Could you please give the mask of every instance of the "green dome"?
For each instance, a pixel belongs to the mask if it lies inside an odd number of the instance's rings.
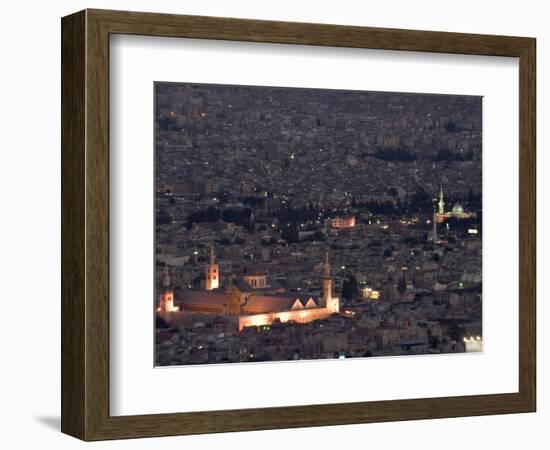
[[[452,213],[457,214],[462,214],[464,211],[463,206],[458,203],[456,203],[452,209]]]

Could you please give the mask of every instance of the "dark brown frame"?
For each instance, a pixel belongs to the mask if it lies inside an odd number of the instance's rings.
[[[62,409],[61,427],[63,432],[85,440],[93,440],[207,433],[434,418],[529,412],[536,410],[536,259],[536,197],[535,102],[536,40],[532,38],[281,22],[99,10],[86,10],[62,18]],[[109,68],[109,34],[127,34],[360,48],[515,57],[519,58],[520,99],[519,104],[520,129],[519,152],[520,167],[519,210],[520,221],[519,294],[519,392],[502,394],[282,407],[254,409],[114,417],[109,415]]]

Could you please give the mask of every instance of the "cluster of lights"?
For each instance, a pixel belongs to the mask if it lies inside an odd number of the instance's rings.
[[[477,337],[470,336],[469,338],[465,337],[463,339],[464,342],[472,342],[481,341],[481,337],[479,336],[475,336]]]

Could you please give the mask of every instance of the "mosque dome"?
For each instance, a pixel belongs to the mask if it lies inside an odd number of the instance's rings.
[[[453,206],[452,211],[452,213],[455,214],[460,214],[464,213],[464,211],[463,206],[458,203],[457,203]]]

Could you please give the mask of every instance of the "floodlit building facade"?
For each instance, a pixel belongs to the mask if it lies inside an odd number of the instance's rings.
[[[185,314],[185,312],[191,312],[229,316],[235,317],[239,332],[245,327],[270,325],[274,322],[285,322],[306,323],[316,320],[325,319],[340,312],[340,301],[338,297],[334,297],[332,291],[333,283],[331,275],[331,267],[327,252],[323,266],[323,291],[321,296],[280,294],[268,294],[261,291],[269,286],[267,280],[267,273],[256,273],[244,275],[243,280],[232,281],[225,290],[213,287],[215,282],[219,287],[219,270],[215,260],[214,253],[212,249],[210,261],[206,268],[206,283],[204,291],[186,291],[178,300],[179,307],[174,306],[174,292],[165,282],[165,290],[160,296],[157,313],[166,319],[170,319],[174,314],[165,314],[169,309],[171,313]]]

